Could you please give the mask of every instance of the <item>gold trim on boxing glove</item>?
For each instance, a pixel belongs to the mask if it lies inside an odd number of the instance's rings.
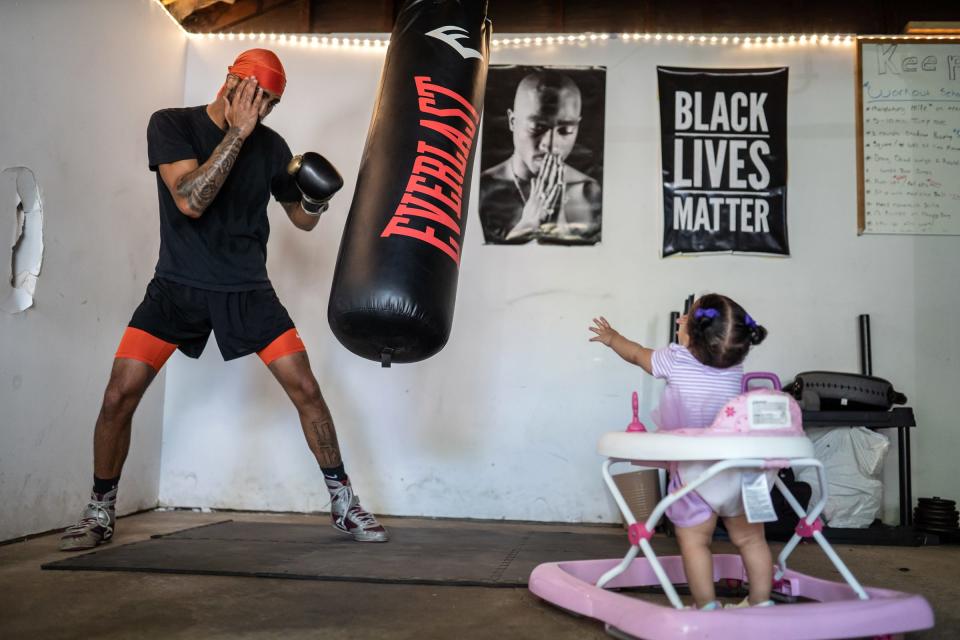
[[[290,161],[287,166],[287,170],[288,174],[293,175],[299,172],[302,164],[302,154],[298,154],[293,157]]]

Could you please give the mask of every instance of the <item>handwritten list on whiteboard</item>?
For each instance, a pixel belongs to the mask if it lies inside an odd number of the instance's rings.
[[[859,227],[863,233],[917,234],[960,234],[960,44],[923,43],[915,41],[863,41],[860,45],[860,127],[862,143],[858,149],[861,171]]]

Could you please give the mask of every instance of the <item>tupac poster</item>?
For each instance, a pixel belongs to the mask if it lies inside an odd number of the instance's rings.
[[[574,67],[491,65],[488,72],[485,99],[480,183],[479,216],[486,244],[526,244],[534,241],[539,244],[592,245],[601,241],[606,69],[597,66]]]
[[[734,69],[705,69],[658,67],[663,189],[663,255],[727,252],[789,255],[786,202],[787,150],[786,125],[788,68]]]

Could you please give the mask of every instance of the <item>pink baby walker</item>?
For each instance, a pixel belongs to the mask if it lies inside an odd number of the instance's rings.
[[[889,590],[862,587],[822,534],[821,514],[827,499],[827,483],[822,463],[815,458],[812,442],[803,434],[801,411],[793,397],[779,391],[780,381],[773,373],[755,373],[744,376],[744,393],[727,403],[707,429],[676,429],[647,433],[637,418],[635,399],[634,418],[626,432],[609,432],[601,438],[597,451],[606,458],[601,473],[628,525],[629,550],[623,559],[542,563],[530,574],[529,589],[541,598],[568,611],[602,621],[610,636],[644,640],[774,638],[778,640],[802,640],[871,637],[880,638],[933,627],[933,610],[922,596]],[[681,556],[657,557],[650,543],[655,526],[671,504],[726,470],[773,470],[788,467],[815,467],[820,488],[820,499],[807,513],[778,476],[773,482],[800,519],[796,531],[777,558],[773,593],[805,601],[768,607],[735,608],[707,611],[684,608],[673,584],[686,582]],[[611,467],[620,463],[665,468],[672,462],[716,461],[681,489],[662,498],[646,521],[638,523],[610,474]],[[787,559],[803,538],[814,538],[846,582],[831,582],[787,569]],[[714,555],[714,580],[748,580],[739,555]],[[619,589],[660,585],[669,601],[670,607],[648,602],[613,591]],[[776,390],[758,389],[747,391],[751,379],[768,379]],[[641,550],[645,559],[636,559]]]

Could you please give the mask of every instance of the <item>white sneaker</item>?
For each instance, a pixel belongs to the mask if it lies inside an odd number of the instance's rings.
[[[86,506],[78,523],[66,529],[60,540],[59,549],[65,551],[88,550],[111,541],[114,531],[116,517],[115,512],[117,487],[102,495],[92,493],[90,501]]]
[[[365,510],[359,503],[358,497],[354,493],[348,478],[343,482],[334,479],[324,478],[331,495],[331,509],[332,525],[336,530],[351,535],[354,540],[362,542],[387,542],[389,538],[388,532],[376,519],[374,515]]]

